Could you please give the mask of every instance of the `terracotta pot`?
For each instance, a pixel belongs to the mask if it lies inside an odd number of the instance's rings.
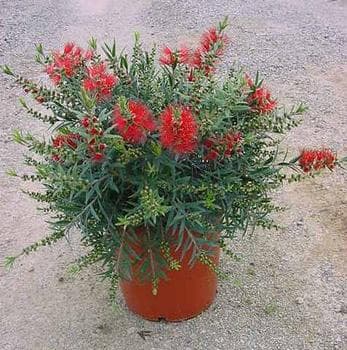
[[[152,282],[142,282],[138,279],[134,277],[131,281],[123,280],[120,281],[120,286],[127,305],[130,310],[146,319],[156,321],[162,320],[171,321],[182,321],[196,316],[209,307],[212,303],[215,297],[217,288],[217,276],[209,267],[197,261],[193,266],[187,265],[191,254],[187,254],[181,263],[181,268],[177,271],[167,271],[168,280],[161,279],[158,284],[157,295],[152,295]],[[214,263],[218,265],[220,252],[220,247],[214,248],[214,254],[211,258]],[[179,260],[181,254],[180,250],[176,252],[171,246],[171,254],[175,259]]]

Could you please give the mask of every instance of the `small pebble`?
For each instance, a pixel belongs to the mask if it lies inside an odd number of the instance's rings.
[[[336,310],[336,312],[343,314],[347,314],[347,304],[342,304],[342,305],[337,307]]]
[[[300,305],[304,303],[304,299],[302,297],[298,297],[298,299],[297,297],[295,301],[297,305]]]
[[[299,226],[303,226],[304,224],[303,219],[301,219],[295,223],[297,224],[295,225]]]

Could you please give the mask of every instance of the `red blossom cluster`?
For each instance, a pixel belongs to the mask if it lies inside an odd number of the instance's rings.
[[[103,160],[105,156],[104,152],[107,147],[105,143],[101,142],[101,136],[103,136],[103,131],[101,127],[99,119],[95,116],[92,117],[86,116],[81,119],[80,123],[85,129],[89,137],[82,139],[81,135],[74,133],[65,134],[61,134],[57,136],[52,140],[52,144],[54,148],[59,149],[64,148],[62,147],[67,146],[72,149],[76,149],[79,141],[83,141],[87,143],[88,152],[90,157],[94,162],[98,162]],[[61,157],[59,154],[55,154],[51,157],[55,161],[61,161]]]
[[[100,125],[99,119],[95,116],[92,117],[86,116],[82,118],[81,123],[84,128],[85,128],[87,133],[93,136],[101,136],[103,135],[103,131]]]
[[[97,99],[101,100],[109,97],[113,88],[117,82],[117,78],[114,74],[107,73],[106,68],[106,63],[97,63],[87,68],[87,77],[83,81],[83,86],[85,90],[95,94]]]
[[[270,92],[266,89],[262,87],[256,87],[253,81],[248,74],[245,74],[244,78],[247,84],[251,91],[247,98],[247,102],[251,108],[252,111],[262,114],[270,113],[275,109],[277,105],[276,101],[272,99]]]
[[[105,156],[104,152],[107,147],[105,143],[101,142],[100,137],[103,136],[103,131],[101,127],[99,119],[95,116],[92,117],[86,116],[81,119],[81,125],[85,128],[87,133],[91,136],[88,140],[88,149],[90,157],[94,162],[99,162],[103,160]]]
[[[318,171],[326,167],[330,169],[333,169],[336,163],[337,159],[336,155],[329,149],[323,149],[319,150],[303,150],[300,155],[299,160],[299,165],[304,172],[308,173],[314,171]]]
[[[219,56],[222,55],[224,47],[228,43],[228,39],[226,35],[222,33],[218,32],[218,30],[214,27],[212,27],[204,33],[203,34],[200,41],[200,46],[203,52],[209,52],[212,50],[216,50],[216,54]],[[218,47],[215,47],[216,44],[218,44]]]
[[[187,107],[178,107],[168,106],[160,116],[161,123],[160,128],[160,141],[163,147],[170,150],[174,153],[179,154],[186,154],[194,151],[197,145],[197,132],[198,130],[196,122],[189,108]]]
[[[147,134],[156,130],[156,124],[152,115],[148,108],[140,102],[132,100],[127,102],[127,106],[124,111],[118,104],[114,110],[114,125],[120,134],[124,139],[126,141],[133,144],[140,144],[145,142],[147,138]]]
[[[63,73],[66,77],[71,78],[75,74],[77,70],[81,65],[84,59],[89,61],[93,56],[93,51],[89,50],[84,53],[82,49],[73,43],[66,43],[64,47],[63,52],[57,52],[53,53],[53,61],[51,64],[47,65],[45,70],[54,84],[59,84],[62,78]]]
[[[256,88],[254,92],[253,92],[248,96],[247,101],[249,104],[251,108],[251,110],[257,112],[261,114],[265,114],[271,112],[276,108],[277,104],[277,102],[271,98],[271,96],[270,92],[266,89],[262,87],[258,88]]]
[[[162,65],[166,65],[171,66],[178,64],[188,64],[190,61],[190,51],[188,48],[184,47],[180,48],[178,51],[174,51],[170,48],[167,46],[163,48],[161,56],[159,60]]]
[[[235,151],[239,153],[241,152],[241,146],[243,139],[242,132],[229,132],[229,133],[221,137],[210,138],[206,139],[203,143],[203,148],[205,149],[206,153],[204,157],[204,160],[214,161],[221,155],[226,158],[231,156],[233,153]]]
[[[60,134],[56,136],[56,137],[52,139],[52,144],[53,148],[58,149],[60,149],[66,146],[72,149],[76,149],[79,141],[81,141],[81,135],[74,133],[70,133],[66,134]],[[56,162],[62,161],[61,160],[61,158],[59,154],[53,154],[52,156],[52,160]]]
[[[214,72],[216,62],[223,53],[225,47],[228,41],[228,39],[226,35],[217,31],[216,27],[212,27],[201,36],[199,47],[194,50],[191,59],[191,67],[194,69],[198,69],[203,71],[207,75],[208,75]],[[191,73],[193,76],[193,71]]]
[[[194,80],[194,70],[201,70],[207,75],[213,72],[217,60],[223,53],[226,43],[227,45],[228,40],[227,36],[213,27],[212,27],[202,35],[199,45],[194,51],[184,47],[178,50],[173,50],[168,47],[164,47],[162,54],[159,60],[162,65],[175,66],[179,63],[184,64],[191,68],[188,78],[190,81]]]
[[[71,147],[69,148],[76,149],[77,147],[77,142],[81,140],[81,136],[78,134],[74,133],[71,133],[67,134],[61,134],[56,136],[52,141],[52,143],[53,147],[58,149],[63,147],[66,146]]]

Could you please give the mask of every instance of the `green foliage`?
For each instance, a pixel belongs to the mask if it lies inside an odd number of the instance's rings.
[[[17,176],[17,172],[13,169],[8,169],[6,172],[7,175],[10,176],[16,177]]]
[[[276,302],[272,301],[264,307],[264,311],[266,315],[271,316],[277,314],[279,311],[279,307]]]
[[[10,67],[7,65],[3,65],[5,66],[1,66],[1,70],[4,71],[2,72],[8,75],[14,76],[14,74]]]
[[[86,267],[97,262],[100,258],[99,256],[99,252],[96,250],[92,250],[92,251],[76,260],[73,264],[70,265],[68,269],[68,273],[72,275],[76,275],[80,272]]]
[[[12,268],[15,262],[16,258],[15,256],[7,256],[9,257],[5,257],[4,262],[4,264],[5,268],[10,269]]]

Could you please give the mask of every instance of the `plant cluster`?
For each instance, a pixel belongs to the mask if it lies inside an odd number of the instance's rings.
[[[26,156],[25,163],[33,168],[33,174],[20,176],[25,180],[41,182],[42,191],[27,193],[42,204],[41,210],[51,216],[52,234],[24,249],[22,254],[36,250],[40,246],[49,245],[64,237],[73,226],[80,230],[82,243],[90,252],[77,262],[79,268],[101,261],[105,267],[105,273],[113,282],[118,277],[129,279],[133,277],[134,265],[140,265],[137,271],[142,279],[152,281],[155,290],[168,269],[178,270],[181,262],[171,257],[174,250],[181,252],[181,257],[188,255],[191,264],[198,263],[213,265],[209,257],[213,247],[219,245],[233,256],[226,247],[235,234],[257,226],[270,228],[275,226],[269,214],[280,209],[271,202],[271,192],[288,179],[296,179],[305,173],[312,173],[326,167],[332,170],[337,163],[336,155],[330,150],[303,150],[300,155],[289,161],[279,159],[280,136],[298,124],[297,116],[306,110],[301,104],[288,110],[278,105],[257,74],[254,80],[240,69],[232,68],[223,80],[216,77],[214,72],[229,40],[224,32],[227,25],[226,19],[204,33],[196,49],[182,47],[178,49],[164,48],[157,63],[155,47],[149,51],[144,50],[137,33],[131,56],[117,52],[115,44],[104,44],[100,55],[95,39],[90,40],[88,50],[84,50],[72,43],[67,43],[61,52],[45,54],[42,46],[38,44],[36,60],[41,63],[52,82],[50,86],[40,85],[14,73],[8,66],[3,67],[4,72],[14,77],[27,93],[51,112],[46,115],[31,108],[21,99],[22,105],[30,115],[49,124],[51,135],[48,140],[42,140],[22,131],[15,131],[14,140],[30,149],[31,156]],[[287,174],[283,169],[289,167],[295,171],[294,175]]]

